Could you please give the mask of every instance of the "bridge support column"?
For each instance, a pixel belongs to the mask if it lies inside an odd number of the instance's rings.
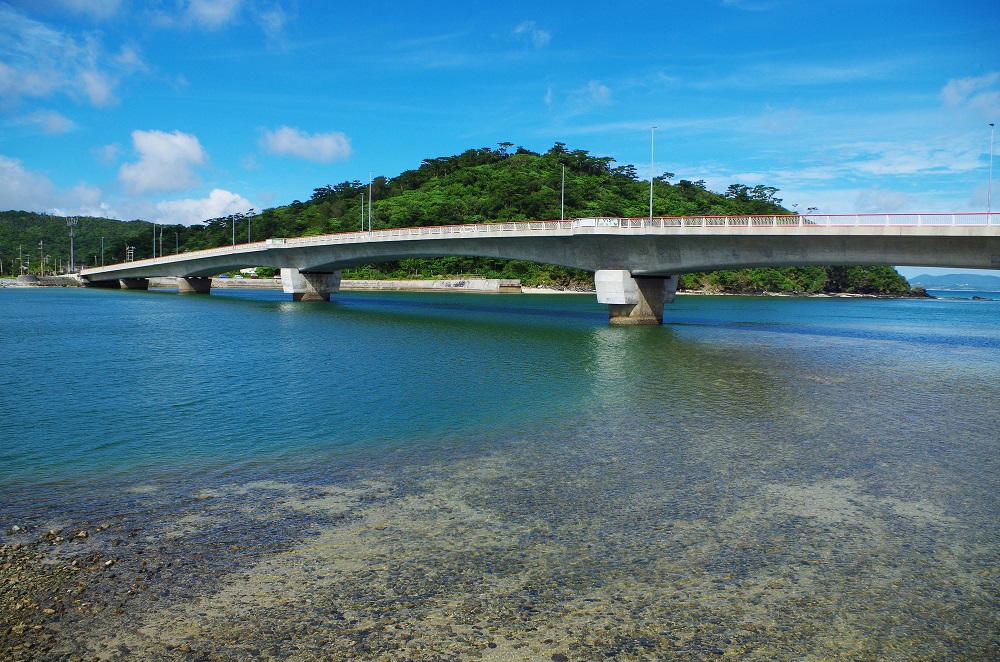
[[[293,294],[293,301],[329,301],[331,293],[340,293],[341,270],[331,273],[304,273],[294,268],[281,268],[281,275],[283,292]]]
[[[666,277],[633,277],[628,270],[600,270],[595,273],[595,284],[597,292],[598,302],[607,304],[609,308],[609,322],[613,325],[662,325],[664,303],[673,303],[678,283],[678,275],[673,275]]]
[[[129,289],[148,290],[149,283],[149,279],[145,278],[121,278],[120,283],[121,287],[125,289]]]
[[[195,293],[200,294],[209,294],[211,290],[212,277],[178,277],[176,281],[178,289],[178,293],[185,294]]]

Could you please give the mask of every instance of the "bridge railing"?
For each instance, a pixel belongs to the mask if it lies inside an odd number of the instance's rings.
[[[889,226],[979,226],[1000,225],[1000,213],[962,213],[895,214],[824,214],[768,215],[701,216],[687,217],[646,217],[617,219],[621,228],[716,227],[724,228],[729,227],[834,227],[843,226],[866,227]],[[577,219],[581,221],[599,221],[598,226],[615,226],[613,218]]]

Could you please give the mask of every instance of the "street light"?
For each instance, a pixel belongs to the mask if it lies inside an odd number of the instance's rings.
[[[369,174],[369,181],[368,204],[368,231],[371,232],[372,228],[372,172],[370,169]]]
[[[561,216],[560,220],[564,220],[564,212],[565,190],[565,166],[563,163],[562,168],[562,173],[561,196]]]
[[[75,237],[74,229],[80,219],[75,216],[66,218],[67,225],[69,228],[69,236],[71,243],[70,265],[69,269],[70,273],[75,273],[74,239]]]
[[[654,126],[651,129],[651,169],[650,184],[649,207],[649,218],[650,224],[652,224],[653,208],[653,182],[655,174],[655,129],[658,127]]]
[[[993,158],[994,123],[990,122],[989,125],[991,129],[990,154],[989,174],[988,195],[988,215],[991,211],[991,196],[992,180]]]

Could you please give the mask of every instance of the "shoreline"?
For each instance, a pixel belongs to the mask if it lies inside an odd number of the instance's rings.
[[[441,291],[483,293],[560,294],[595,294],[596,290],[592,288],[552,286],[525,286],[515,279],[469,279],[341,280],[341,291],[402,291],[425,292]],[[806,292],[734,291],[698,289],[698,290],[677,290],[677,296],[723,296],[768,297],[906,299],[1000,301],[1000,293],[975,290],[945,290],[954,296],[943,296],[917,293],[879,294],[832,292],[810,293]],[[281,279],[271,278],[246,279],[213,277],[212,289],[282,289]],[[8,287],[81,287],[76,278],[71,276],[46,276],[25,282],[11,278],[0,278],[0,289]],[[176,288],[175,277],[150,278],[149,287],[159,289]],[[997,296],[980,296],[991,293]]]

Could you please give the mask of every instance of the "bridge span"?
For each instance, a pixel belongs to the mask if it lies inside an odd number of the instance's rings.
[[[847,265],[898,265],[961,268],[1000,269],[1000,213],[928,214],[894,214],[584,218],[561,221],[533,221],[389,229],[292,238],[279,238],[85,269],[79,275],[85,285],[146,289],[150,277],[177,277],[179,292],[209,293],[213,276],[244,267],[267,266],[281,269],[284,290],[296,300],[328,300],[339,288],[342,268],[413,258],[467,256],[525,260],[593,271],[599,302],[607,304],[612,324],[662,324],[663,304],[672,302],[681,273],[756,267]]]

